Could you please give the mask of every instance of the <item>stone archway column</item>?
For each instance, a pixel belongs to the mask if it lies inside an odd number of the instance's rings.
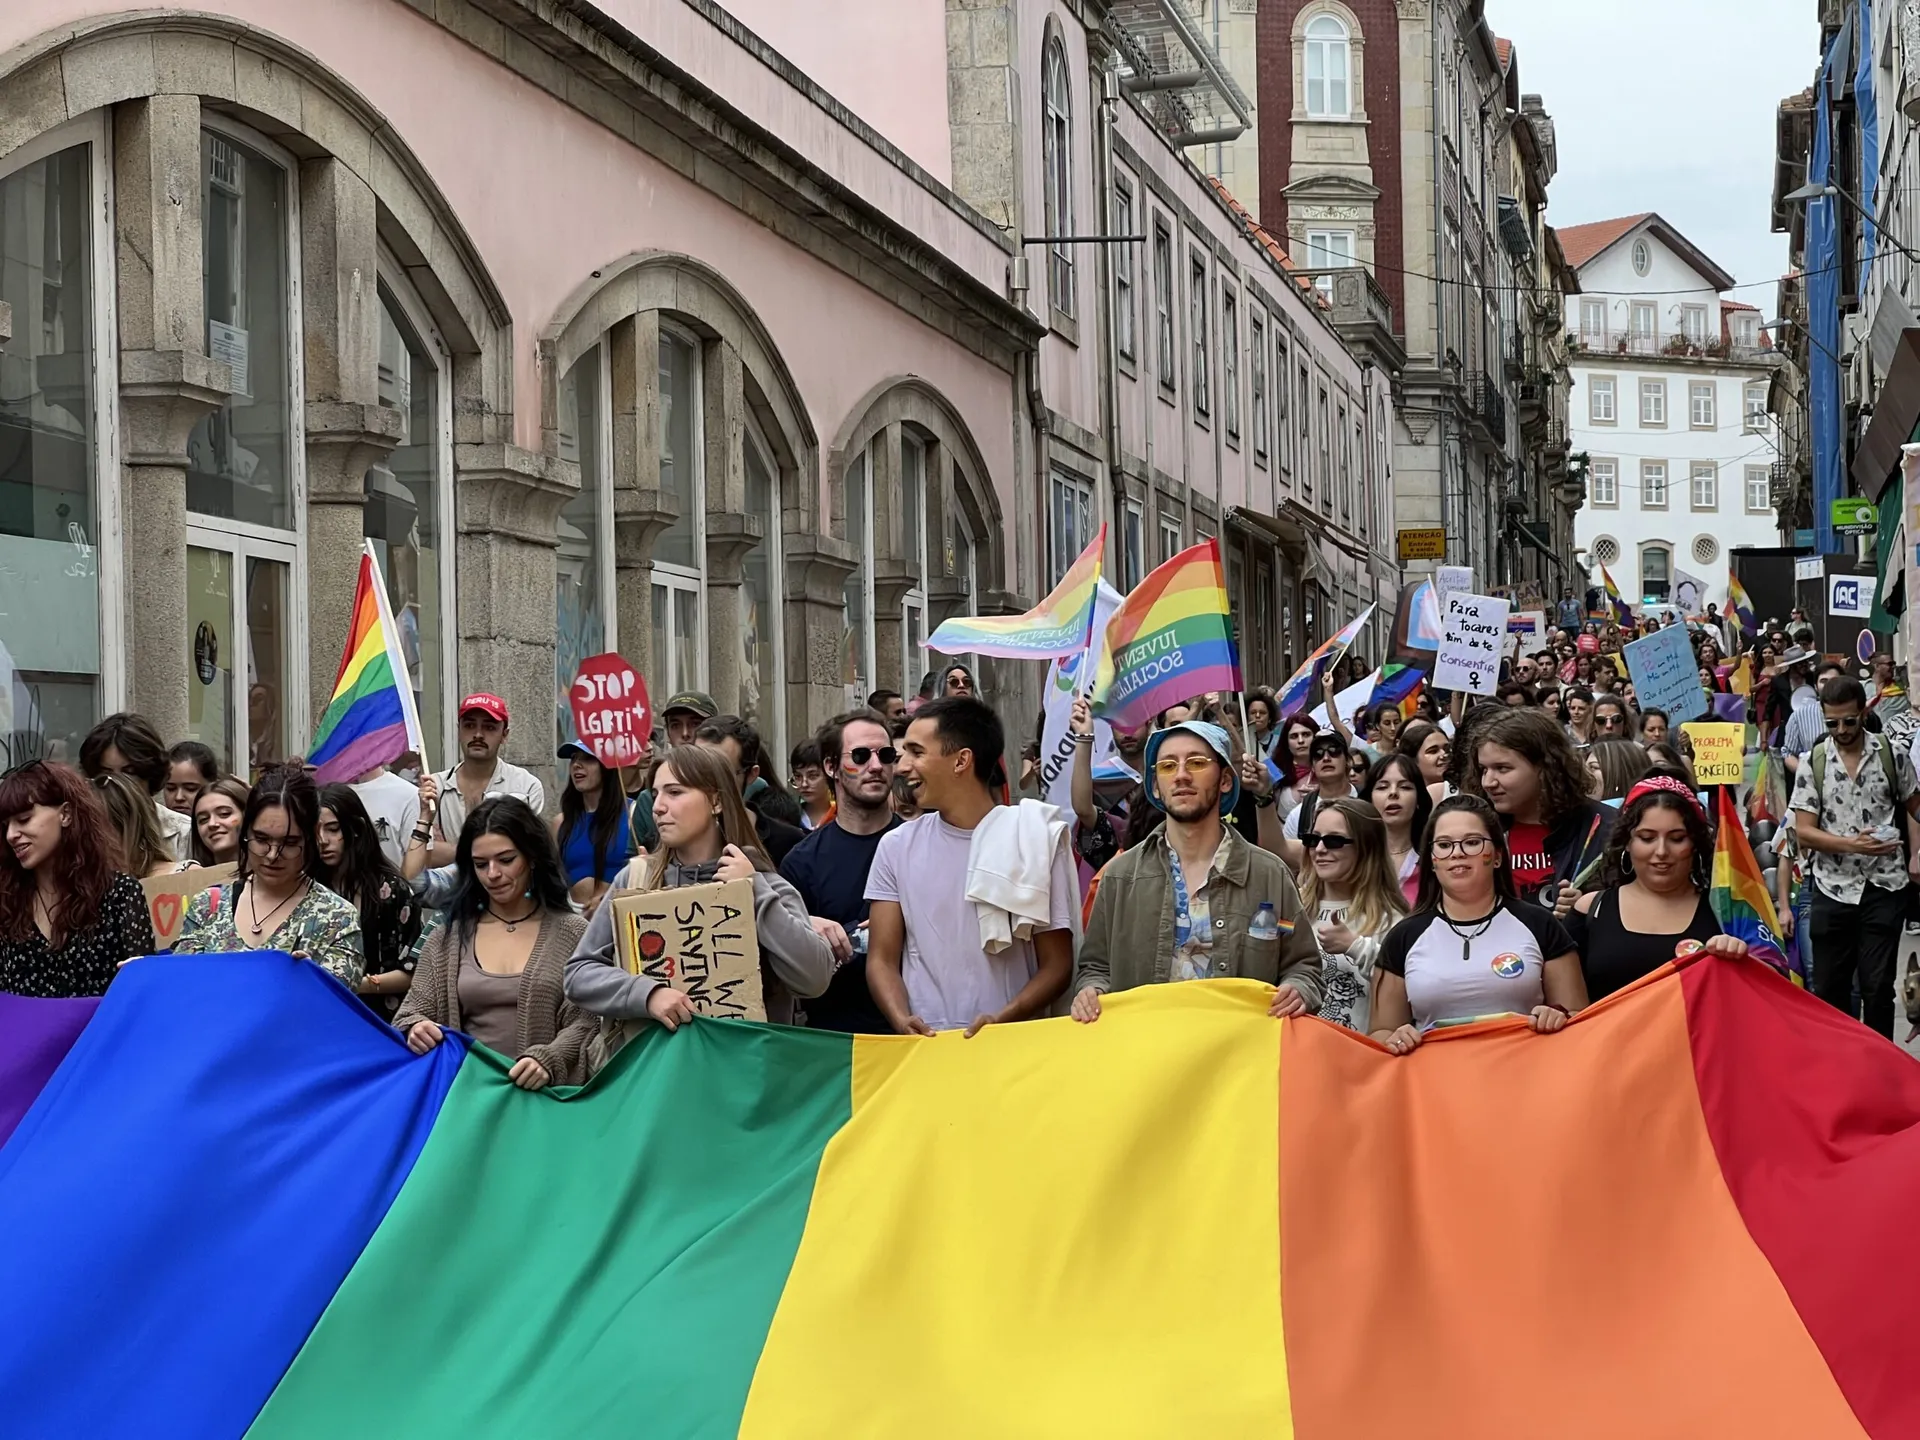
[[[659,489],[662,409],[659,385],[659,322],[657,312],[648,311],[620,320],[606,335],[610,370],[612,448],[610,478],[612,486],[619,651],[645,679],[656,706],[666,697],[655,688],[666,679],[657,667],[652,644],[652,564],[656,540],[680,517],[677,498]]]
[[[844,585],[858,566],[852,546],[844,540],[812,533],[787,534],[783,542],[784,605],[783,616],[787,677],[788,735],[806,735],[849,706],[845,678],[849,664]]]

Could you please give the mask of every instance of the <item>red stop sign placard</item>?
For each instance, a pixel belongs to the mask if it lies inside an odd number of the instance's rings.
[[[638,763],[649,736],[652,714],[645,683],[636,670],[616,652],[587,658],[571,683],[569,697],[576,736],[604,765],[618,768]]]

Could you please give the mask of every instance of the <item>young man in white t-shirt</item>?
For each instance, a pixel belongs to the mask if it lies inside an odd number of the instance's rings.
[[[991,708],[965,696],[943,698],[920,706],[902,741],[897,772],[917,794],[924,813],[883,837],[875,853],[865,892],[870,905],[867,980],[875,1003],[898,1033],[929,1035],[945,1029],[963,1029],[970,1036],[989,1023],[1023,1020],[1042,1014],[1066,989],[1073,967],[1073,929],[1080,899],[1073,861],[1065,843],[1057,847],[1049,870],[1048,926],[992,955],[984,949],[976,907],[967,897],[973,831],[994,808],[1005,744],[1003,727]]]

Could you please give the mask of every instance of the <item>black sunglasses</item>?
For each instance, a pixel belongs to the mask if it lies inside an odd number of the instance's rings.
[[[1324,834],[1317,832],[1311,832],[1300,839],[1303,848],[1310,851],[1317,847],[1323,847],[1333,852],[1337,852],[1355,843],[1351,837],[1337,834]]]
[[[877,756],[883,766],[896,764],[900,753],[892,746],[877,747],[855,747],[846,752],[846,757],[856,769],[864,768],[872,758]]]
[[[1842,728],[1857,728],[1863,723],[1863,717],[1857,716],[1828,717],[1824,719],[1825,728],[1830,731]]]

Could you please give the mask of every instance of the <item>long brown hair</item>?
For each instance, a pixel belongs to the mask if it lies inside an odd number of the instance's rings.
[[[1356,849],[1355,865],[1349,884],[1351,898],[1348,903],[1345,924],[1356,936],[1378,937],[1405,916],[1406,908],[1396,872],[1390,858],[1386,825],[1370,802],[1348,796],[1321,801],[1316,809],[1313,823],[1317,833],[1320,818],[1332,812],[1342,816]],[[1304,867],[1300,892],[1305,910],[1314,912],[1321,900],[1318,872],[1310,857]]]
[[[174,859],[171,848],[160,826],[153,799],[142,783],[129,775],[115,772],[104,772],[94,777],[91,783],[100,794],[110,823],[117,834],[128,871],[137,879],[143,879],[163,862]]]
[[[212,866],[223,862],[218,861],[201,837],[198,821],[198,804],[209,795],[219,795],[232,801],[238,811],[244,813],[249,803],[252,789],[237,777],[226,776],[202,786],[196,793],[190,810],[192,859],[201,866]],[[235,834],[236,844],[244,848],[236,821]]]
[[[1479,751],[1488,744],[1496,744],[1513,751],[1535,768],[1539,781],[1541,822],[1550,830],[1561,818],[1591,802],[1589,774],[1562,727],[1536,708],[1483,707],[1490,712],[1485,720],[1472,727],[1469,756],[1460,786],[1463,791],[1484,798],[1480,780]]]
[[[123,857],[101,800],[81,774],[67,765],[35,760],[0,779],[0,826],[36,806],[68,807],[69,813],[58,856],[49,860],[59,878],[59,892],[49,911],[50,944],[57,949],[77,930],[83,929],[98,917],[108,888],[123,867]],[[0,938],[25,941],[35,929],[33,909],[37,886],[34,874],[23,868],[10,846],[0,845]]]
[[[669,768],[678,782],[704,793],[715,804],[722,848],[730,843],[740,849],[759,871],[773,871],[773,865],[761,847],[753,818],[744,803],[734,767],[721,751],[697,745],[670,746],[661,757],[655,771],[656,784],[660,768]],[[649,856],[639,887],[656,890],[660,885],[672,852],[664,842]]]

